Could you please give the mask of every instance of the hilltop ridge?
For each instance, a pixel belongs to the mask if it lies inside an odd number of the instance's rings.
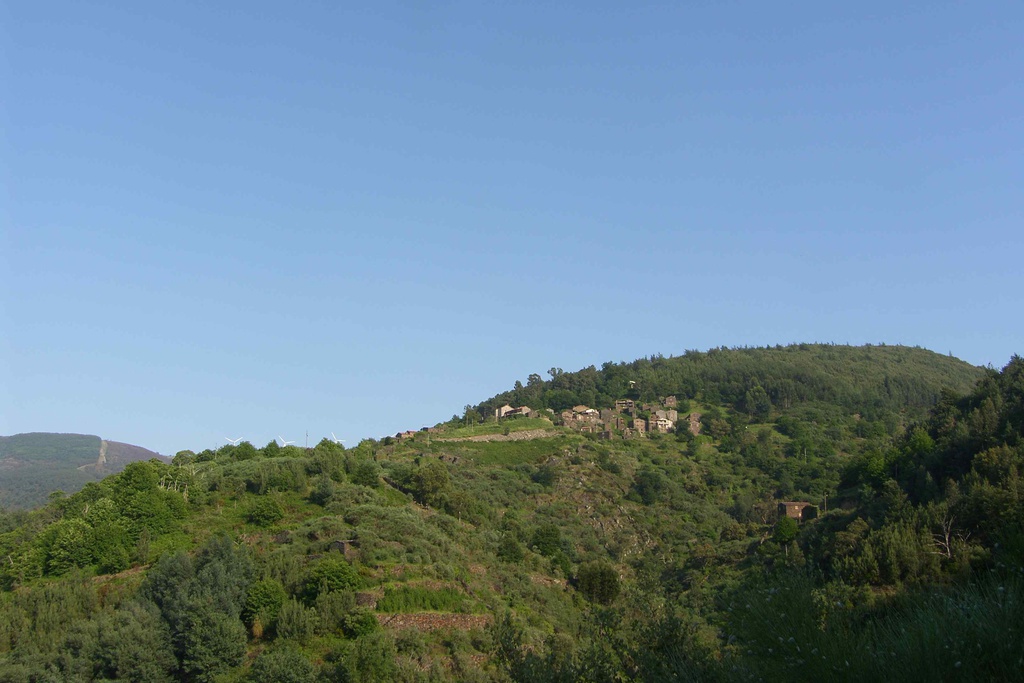
[[[937,402],[943,390],[965,392],[983,375],[984,370],[954,357],[919,348],[896,345],[868,345],[800,344],[766,347],[715,348],[707,351],[686,351],[683,355],[666,357],[659,355],[627,362],[605,362],[599,369],[593,365],[571,373],[551,367],[547,379],[533,373],[525,381],[470,408],[482,419],[487,419],[504,404],[553,409],[556,413],[580,405],[598,409],[614,407],[616,400],[626,398],[649,404],[671,395],[681,399],[740,408],[751,398],[747,393],[759,386],[773,405],[786,409],[798,403],[825,403],[868,412],[911,410],[918,414]]]

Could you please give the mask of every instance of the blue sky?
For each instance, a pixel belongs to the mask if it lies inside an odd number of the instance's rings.
[[[210,447],[240,435],[260,445],[277,436],[313,443],[333,431],[349,442],[436,423],[536,372],[712,347],[813,341],[918,345],[996,368],[1024,349],[1024,230],[1024,5],[1018,2],[710,3],[292,3],[33,3],[8,3],[0,11],[0,173],[0,432],[84,431],[166,452]]]

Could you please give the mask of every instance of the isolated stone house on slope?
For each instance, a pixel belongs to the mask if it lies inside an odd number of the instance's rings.
[[[785,501],[778,504],[778,513],[780,517],[785,516],[796,520],[799,522],[817,518],[817,507],[807,502],[791,501]]]

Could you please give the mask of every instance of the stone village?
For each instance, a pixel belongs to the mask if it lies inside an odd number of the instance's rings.
[[[580,404],[556,414],[553,410],[536,411],[526,406],[513,407],[506,404],[496,409],[494,416],[498,421],[518,417],[546,417],[578,432],[598,434],[598,438],[611,439],[620,436],[625,439],[641,437],[649,433],[668,433],[676,430],[679,419],[677,398],[673,396],[663,397],[658,403],[639,403],[630,399],[616,400],[614,408],[596,409]],[[692,413],[684,417],[686,428],[696,436],[700,430],[700,413]]]

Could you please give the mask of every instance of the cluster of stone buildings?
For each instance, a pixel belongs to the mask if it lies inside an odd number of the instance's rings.
[[[679,417],[677,409],[678,401],[674,395],[662,398],[658,404],[645,403],[640,404],[630,399],[616,400],[614,408],[596,409],[581,404],[563,411],[558,415],[564,425],[580,432],[597,434],[602,438],[610,439],[619,434],[624,438],[631,438],[653,432],[658,433],[668,433],[675,430]],[[515,408],[509,405],[505,405],[495,410],[495,417],[500,420],[518,416],[538,417],[540,413],[525,406]]]

